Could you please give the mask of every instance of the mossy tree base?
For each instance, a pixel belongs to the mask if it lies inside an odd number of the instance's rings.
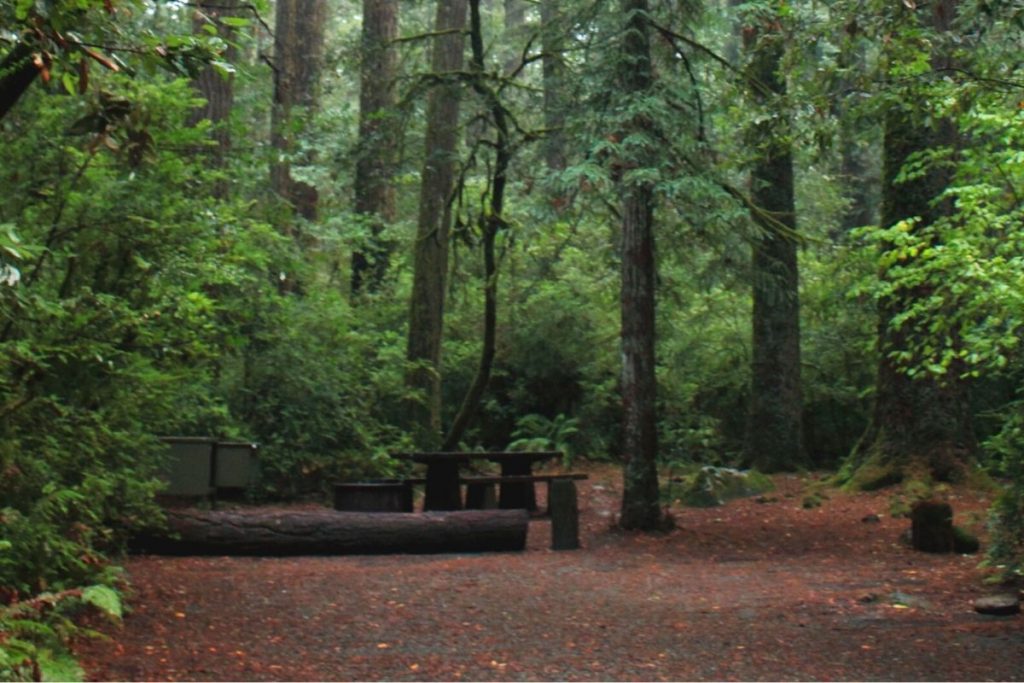
[[[837,483],[847,490],[871,491],[909,482],[920,482],[927,487],[936,482],[962,483],[970,480],[974,458],[972,451],[965,448],[936,446],[929,452],[909,447],[899,449],[890,444],[877,443],[865,452],[855,450],[838,476]]]
[[[966,480],[977,448],[966,381],[960,379],[963,369],[953,364],[939,378],[926,372],[911,373],[922,361],[915,354],[920,347],[936,343],[927,322],[907,315],[923,302],[930,301],[937,293],[927,277],[906,278],[906,270],[916,265],[895,257],[896,243],[883,243],[879,280],[885,285],[878,300],[877,346],[879,355],[873,415],[868,429],[844,468],[845,486],[856,489],[875,489],[913,479],[954,482]],[[902,222],[912,234],[945,218],[953,208],[949,201],[937,201],[951,182],[951,169],[945,165],[928,165],[924,172],[904,175],[906,165],[916,156],[934,149],[956,147],[955,128],[949,120],[925,124],[923,114],[901,104],[887,107],[884,114],[881,225],[885,230]],[[932,59],[945,59],[945,55],[937,50]],[[913,90],[907,92],[907,101],[915,100]]]
[[[975,461],[977,443],[974,433],[967,386],[958,380],[943,384],[933,379],[911,379],[887,358],[880,361],[876,387],[875,406],[871,423],[840,472],[839,481],[845,488],[855,490],[875,490],[910,481],[959,483],[968,480]]]

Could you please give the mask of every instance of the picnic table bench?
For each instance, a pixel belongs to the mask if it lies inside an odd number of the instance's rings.
[[[536,483],[544,483],[548,485],[548,498],[550,511],[550,495],[552,483],[556,481],[578,481],[587,479],[589,475],[582,473],[563,473],[561,474],[499,475],[473,475],[460,477],[460,483],[467,485],[466,500],[466,508],[473,508],[485,507],[489,496],[487,491],[497,485],[501,487],[497,506],[502,509],[513,509],[525,507],[520,497],[520,486],[531,486]],[[536,504],[534,495],[534,509]]]
[[[565,550],[578,548],[578,507],[575,481],[586,479],[588,475],[581,473],[551,474],[532,474],[533,463],[560,457],[561,453],[557,451],[511,452],[438,452],[394,453],[392,457],[426,465],[424,510],[455,510],[463,508],[461,484],[467,485],[466,507],[486,507],[487,490],[493,491],[495,485],[500,487],[498,507],[505,509],[523,509],[537,511],[535,484],[542,481],[548,484],[548,513],[551,517],[552,549]],[[476,475],[460,476],[460,467],[466,466],[473,460],[484,460],[500,464],[501,475]]]
[[[473,460],[484,460],[497,463],[501,468],[501,477],[531,476],[533,463],[560,457],[561,453],[557,451],[464,452],[449,451],[392,453],[393,458],[425,464],[427,469],[425,491],[424,510],[457,510],[463,507],[461,494],[459,470]],[[520,508],[537,510],[533,481],[509,479],[501,484],[501,507],[509,509]]]

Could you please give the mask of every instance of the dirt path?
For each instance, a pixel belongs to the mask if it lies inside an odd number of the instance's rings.
[[[887,518],[888,494],[831,497],[820,508],[802,509],[797,479],[780,480],[781,490],[775,502],[738,501],[718,509],[677,511],[680,529],[666,536],[634,536],[608,531],[619,495],[616,471],[599,468],[581,490],[585,549],[557,554],[546,550],[549,530],[544,520],[531,522],[529,551],[509,554],[311,558],[132,558],[126,566],[135,587],[134,610],[112,641],[86,644],[80,650],[91,678],[101,680],[1024,680],[1024,622],[1021,617],[983,617],[972,611],[972,600],[988,591],[978,582],[977,557],[933,556],[911,552],[896,541],[908,521]],[[952,500],[961,523],[982,504],[972,497]],[[878,524],[861,521],[872,512],[883,516]]]

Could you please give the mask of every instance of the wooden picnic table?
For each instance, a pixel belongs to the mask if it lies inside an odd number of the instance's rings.
[[[497,463],[501,466],[501,476],[518,476],[531,475],[533,463],[558,457],[562,454],[558,451],[500,452],[461,452],[439,451],[425,452],[392,453],[391,457],[427,465],[424,510],[455,510],[463,508],[458,470],[473,460],[485,460]],[[530,510],[536,510],[536,500],[533,482],[502,483],[499,506],[506,509],[524,508]]]

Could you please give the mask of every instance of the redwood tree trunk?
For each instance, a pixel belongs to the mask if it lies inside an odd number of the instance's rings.
[[[860,466],[854,476],[855,483],[867,488],[894,483],[906,478],[933,478],[945,481],[960,479],[976,448],[967,384],[952,376],[943,384],[928,376],[911,378],[890,354],[908,347],[910,331],[904,326],[893,326],[893,319],[911,307],[916,299],[930,296],[930,287],[922,285],[912,288],[899,288],[878,301],[878,335],[879,363],[877,371],[875,400],[870,425],[853,455]],[[936,130],[921,125],[913,114],[893,107],[885,115],[882,214],[883,225],[890,226],[902,220],[918,216],[922,218],[920,225],[931,223],[944,208],[934,206],[932,201],[948,183],[948,174],[934,169],[917,179],[896,184],[895,179],[910,155],[948,143],[948,131]],[[888,275],[883,271],[879,276],[884,280]]]
[[[489,382],[496,350],[497,306],[497,264],[495,245],[498,233],[503,226],[504,198],[507,179],[506,174],[511,158],[510,140],[506,112],[495,91],[486,84],[484,47],[479,4],[479,0],[470,0],[472,60],[471,67],[474,78],[474,90],[484,99],[495,134],[494,144],[495,156],[489,194],[489,209],[479,220],[482,236],[482,253],[484,264],[484,329],[480,359],[477,371],[442,446],[444,450],[451,450],[457,447],[466,429],[474,418]]]
[[[271,115],[271,144],[275,154],[270,167],[271,188],[280,197],[289,203],[298,215],[310,220],[316,219],[318,197],[316,188],[292,178],[291,170],[292,162],[298,153],[294,127],[294,118],[301,115],[308,121],[317,106],[319,81],[322,68],[325,24],[326,20],[326,0],[277,0],[275,16],[274,66],[274,94]],[[294,226],[285,226],[285,232],[294,234]]]
[[[565,102],[564,91],[565,65],[562,53],[563,42],[559,19],[561,15],[556,0],[541,0],[542,43],[543,97],[546,134],[544,144],[544,156],[548,169],[552,171],[563,171],[567,166],[566,140],[564,131],[565,117]]]
[[[410,306],[410,324],[407,351],[408,360],[423,366],[410,373],[407,382],[411,388],[421,390],[426,403],[410,403],[409,412],[418,448],[431,448],[439,443],[441,431],[441,350],[445,287],[448,264],[450,213],[454,178],[459,117],[460,86],[451,76],[463,67],[464,38],[461,31],[465,28],[467,0],[438,0],[435,28],[439,35],[434,38],[431,63],[433,75],[441,80],[428,94],[425,162],[422,173],[420,200],[414,256],[413,287]]]
[[[655,262],[653,229],[654,189],[649,181],[631,177],[625,172],[618,179],[621,208],[621,345],[622,355],[621,386],[624,415],[623,431],[624,485],[620,524],[623,528],[649,530],[659,527],[662,522],[656,466],[657,444],[655,354]],[[623,0],[621,4],[625,25],[622,47],[619,85],[628,96],[647,97],[653,82],[646,0]],[[643,129],[652,123],[638,117],[627,123],[627,130]],[[637,159],[626,161],[626,167],[650,161]]]
[[[752,317],[752,373],[745,461],[758,469],[767,472],[796,469],[806,464],[802,441],[802,395],[801,391],[799,301],[793,168],[788,119],[784,112],[776,112],[775,116],[753,127],[750,143],[761,151],[750,172],[751,197],[755,207],[753,218],[762,232],[752,246],[753,308]],[[784,50],[783,37],[777,17],[772,16],[758,25],[748,27],[743,31],[745,47],[750,55],[748,83],[751,97],[758,107],[779,108],[778,99],[786,93],[785,77],[780,71]]]
[[[851,77],[840,82],[840,97],[834,109],[839,122],[838,140],[840,149],[840,177],[849,205],[843,214],[838,232],[832,234],[833,239],[843,240],[851,229],[878,224],[879,182],[877,171],[870,162],[874,143],[882,128],[875,122],[856,115],[856,98],[862,97]],[[855,45],[845,49],[838,57],[839,64],[847,70],[863,70],[866,56],[862,46]]]
[[[213,151],[207,152],[210,165],[217,168],[224,167],[231,145],[231,137],[228,122],[234,102],[234,74],[223,74],[211,66],[206,66],[194,80],[194,86],[205,101],[203,105],[194,110],[188,122],[193,126],[206,119],[212,123],[211,136],[217,143]],[[234,46],[236,30],[222,22],[222,18],[238,16],[238,0],[204,0],[198,4],[193,21],[194,32],[200,33],[205,25],[212,24],[216,29],[218,34],[228,45],[224,55],[226,61],[233,62],[237,59],[238,49]],[[214,183],[212,190],[213,197],[223,198],[228,195],[228,182],[222,179]]]
[[[862,488],[873,488],[909,478],[933,478],[944,482],[963,478],[977,448],[967,385],[954,367],[941,382],[923,372],[916,378],[909,377],[891,354],[907,348],[912,332],[907,325],[894,324],[895,318],[913,306],[915,301],[932,295],[927,283],[911,287],[897,287],[888,295],[880,298],[878,305],[878,339],[879,357],[874,408],[870,425],[851,457],[857,466],[851,481]],[[885,112],[881,220],[885,228],[915,216],[921,219],[912,229],[921,229],[953,209],[947,203],[934,201],[951,181],[949,169],[932,167],[917,177],[897,183],[896,178],[911,155],[940,147],[956,147],[956,132],[952,121],[941,121],[929,126],[921,113],[894,104]],[[956,3],[945,0],[920,11],[934,12],[928,20],[938,31],[947,31],[956,10]],[[932,59],[936,66],[945,66],[946,56],[937,53]],[[908,102],[914,97],[913,90],[905,95]],[[884,280],[889,277],[885,269],[879,275]]]
[[[505,53],[503,58],[505,74],[510,75],[516,72],[521,67],[522,48],[520,36],[523,32],[528,4],[525,0],[504,0],[504,33],[503,40]]]
[[[359,140],[355,173],[355,211],[368,219],[370,231],[366,245],[352,254],[351,287],[353,295],[363,291],[375,292],[383,280],[389,264],[388,246],[383,242],[382,233],[385,226],[394,221],[396,215],[394,177],[400,130],[395,109],[396,101],[397,52],[393,43],[398,36],[398,0],[363,0],[362,49],[359,126]]]

